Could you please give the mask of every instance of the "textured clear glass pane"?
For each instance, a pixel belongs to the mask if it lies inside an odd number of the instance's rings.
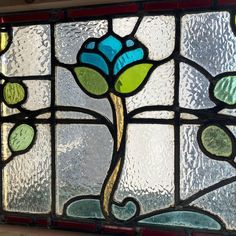
[[[180,79],[179,98],[179,102],[181,107],[192,109],[205,109],[210,108],[215,106],[215,104],[210,100],[209,95],[209,88],[210,84],[206,77],[194,68],[184,63],[180,63]]]
[[[107,128],[101,125],[89,125],[71,124],[69,125],[58,125],[56,137],[57,141],[56,155],[57,183],[57,213],[61,215],[64,203],[73,197],[80,195],[86,195],[91,194],[96,195],[100,194],[101,188],[107,172],[109,168],[113,149],[113,140]]]
[[[75,79],[71,73],[71,72],[64,68],[58,67],[56,71],[56,103],[57,105],[68,106],[80,107],[90,109],[99,113],[107,117],[111,120],[112,118],[112,112],[110,104],[108,100],[109,99],[95,99],[90,97],[83,92],[78,85],[75,80]]]
[[[167,207],[173,204],[174,198],[173,194],[174,192],[174,127],[169,125],[147,124],[129,124],[127,132],[126,155],[120,181],[118,185],[118,188],[115,194],[115,200],[120,201],[129,196],[136,198],[140,202],[142,214]]]
[[[30,25],[32,26],[27,26],[13,27],[13,41],[9,49],[0,59],[0,72],[7,76],[22,76],[41,75],[45,75],[50,74],[51,70],[51,61],[50,30],[50,25]]]
[[[230,109],[224,108],[226,109],[223,109],[217,113],[219,114],[232,116],[236,116],[236,109]]]
[[[191,120],[198,119],[198,117],[194,115],[187,113],[181,113],[180,116],[181,119],[186,119]]]
[[[40,125],[36,125],[37,131],[37,136],[36,141],[32,148],[24,154],[17,156],[10,162],[7,165],[3,170],[3,201],[4,209],[8,211],[37,213],[46,213],[50,211],[51,203],[51,158],[50,135],[50,129],[49,125]],[[8,136],[8,132],[12,124],[2,124],[2,137],[6,138]],[[4,140],[3,145],[3,152],[5,152],[7,143]],[[7,156],[7,153],[3,154]]]
[[[194,61],[200,65],[208,71],[214,76],[221,73],[229,71],[236,71],[236,38],[231,28],[230,23],[230,12],[207,12],[209,13],[189,14],[183,16],[181,23],[181,54],[186,57]]]
[[[189,197],[200,190],[204,189],[222,180],[236,175],[235,169],[231,165],[226,162],[214,160],[202,153],[198,144],[197,137],[197,133],[200,125],[182,125],[180,132],[180,191],[182,200]],[[234,134],[236,134],[236,128],[234,128]]]
[[[136,22],[137,24],[138,17],[127,17],[123,18],[117,18],[113,19],[113,32],[117,34],[122,37],[129,35],[133,30],[135,26]]]
[[[173,103],[174,91],[174,62],[173,60],[158,67],[154,70],[146,84],[142,90],[135,95],[127,98],[126,101],[127,108],[128,112],[129,112],[136,109],[140,107],[155,105],[172,105]]]
[[[106,33],[107,33],[108,27],[108,22],[105,20],[96,20],[92,21],[85,21],[81,22],[65,23],[59,24],[55,26],[55,38],[56,56],[58,59],[60,61],[67,64],[71,64],[76,63],[76,60],[77,54],[80,48],[85,41],[90,37],[99,38]]]
[[[149,51],[149,58],[155,60],[160,60],[165,58],[169,56],[173,52],[175,44],[175,20],[174,16],[145,16],[142,21],[135,35],[148,49]]]
[[[219,216],[226,225],[226,228],[230,230],[236,230],[236,200],[235,202],[236,196],[236,183],[232,183],[227,185],[207,194],[196,200],[191,204],[194,206],[199,207],[215,215]]]
[[[56,117],[60,119],[94,119],[96,118],[92,116],[81,112],[56,112]]]
[[[145,111],[147,112],[142,112],[135,115],[133,118],[145,118],[162,119],[173,119],[174,117],[174,112],[170,111]]]

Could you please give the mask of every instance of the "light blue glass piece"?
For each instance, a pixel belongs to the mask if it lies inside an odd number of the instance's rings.
[[[78,200],[72,203],[67,207],[66,214],[71,217],[78,218],[93,218],[100,219],[104,218],[103,214],[102,213],[100,205],[100,201],[97,199],[80,199],[82,200]]]
[[[91,42],[89,43],[84,47],[87,49],[94,49],[95,47],[95,42]]]
[[[135,46],[134,45],[134,41],[132,40],[127,40],[126,42],[126,46],[129,47]]]
[[[136,61],[142,60],[144,57],[144,52],[142,48],[138,48],[124,53],[118,58],[114,66],[114,74],[116,75],[121,69],[129,64],[130,64]]]
[[[217,221],[210,217],[206,215],[200,213],[189,211],[172,211],[174,212],[170,212],[164,213],[144,219],[138,222],[143,223],[148,223],[152,224],[163,225],[183,227],[196,228],[201,229],[220,230],[221,226]]]
[[[99,43],[98,48],[111,62],[114,58],[122,48],[122,44],[118,39],[111,35],[107,37]]]
[[[136,211],[136,206],[133,202],[129,201],[131,202],[127,202],[125,206],[121,207],[117,205],[112,204],[112,212],[115,217],[120,220],[128,220],[135,215]]]
[[[104,72],[104,73],[108,75],[109,73],[108,67],[104,59],[99,55],[95,53],[89,53],[85,52],[80,55],[80,62],[92,65],[98,68]]]

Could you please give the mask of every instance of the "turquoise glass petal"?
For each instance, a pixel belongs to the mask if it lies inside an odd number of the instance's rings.
[[[130,64],[136,61],[142,60],[144,57],[144,52],[142,48],[138,48],[124,53],[118,58],[114,66],[114,74],[116,75],[121,69],[129,64]]]
[[[108,67],[104,59],[99,55],[95,53],[89,53],[85,52],[80,55],[80,62],[92,65],[98,68],[104,72],[104,73],[108,75],[109,73]]]
[[[200,213],[189,211],[172,211],[174,212],[170,212],[164,213],[144,219],[138,222],[143,223],[148,223],[162,225],[185,227],[203,229],[220,230],[221,226],[217,221],[210,217],[206,215]]]
[[[129,47],[134,46],[134,41],[129,39],[129,40],[126,41],[126,46]]]
[[[72,203],[67,207],[66,214],[71,217],[78,218],[93,218],[100,219],[104,218],[103,214],[102,213],[100,205],[100,201],[97,199],[81,199],[83,200],[78,200]]]
[[[111,62],[114,58],[122,48],[122,44],[118,39],[111,35],[104,39],[99,43],[98,48]]]
[[[131,202],[127,202],[125,206],[121,207],[117,205],[112,205],[112,212],[115,217],[120,220],[128,220],[134,216],[136,212],[136,206],[133,202],[129,201]]]
[[[91,42],[89,43],[84,47],[87,49],[94,49],[95,47],[95,42]]]

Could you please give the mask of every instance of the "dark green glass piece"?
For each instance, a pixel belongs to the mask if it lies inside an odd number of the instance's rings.
[[[232,141],[227,133],[221,128],[217,126],[213,125],[210,125],[205,128],[204,129],[201,134],[201,140],[202,144],[206,151],[213,155],[220,157],[230,157],[232,153],[233,149],[233,146]]]
[[[216,230],[220,230],[221,226],[217,221],[210,217],[206,215],[197,212],[187,211],[172,211],[174,212],[170,212],[164,213],[147,218],[140,221],[138,222],[143,223],[156,224],[161,225],[165,225],[177,227],[185,227],[203,229]]]
[[[104,95],[108,90],[108,85],[105,79],[100,73],[93,69],[88,67],[76,67],[74,70],[79,81],[82,87],[89,93],[93,95]]]

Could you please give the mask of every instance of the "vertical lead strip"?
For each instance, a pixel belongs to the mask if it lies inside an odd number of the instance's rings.
[[[180,122],[179,101],[179,91],[180,71],[179,61],[180,49],[180,32],[181,34],[180,25],[180,16],[178,12],[176,15],[175,22],[176,26],[175,41],[175,82],[174,103],[175,111],[174,125],[174,129],[175,151],[174,156],[174,175],[175,195],[174,193],[175,206],[179,205],[180,199]]]
[[[55,218],[56,206],[56,173],[55,154],[56,146],[55,148],[56,143],[55,136],[55,128],[56,130],[55,122],[56,124],[55,117],[55,75],[56,77],[55,68],[55,49],[54,30],[54,24],[52,23],[50,24],[51,40],[51,76],[52,74],[51,83],[51,123],[50,121],[51,127],[51,218],[51,222],[49,223],[53,224],[53,219]]]

